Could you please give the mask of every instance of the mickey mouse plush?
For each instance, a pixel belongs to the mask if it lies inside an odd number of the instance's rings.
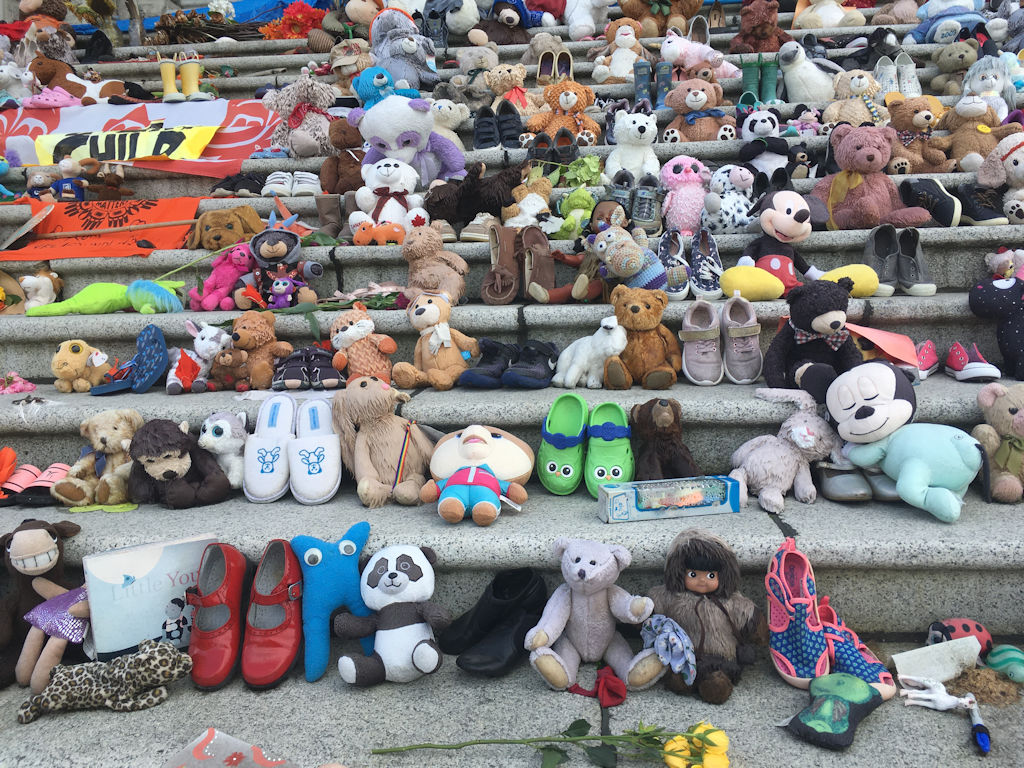
[[[807,264],[791,244],[807,240],[815,224],[823,226],[828,218],[826,207],[816,198],[806,198],[791,190],[769,191],[755,205],[750,213],[758,215],[763,234],[745,247],[740,264],[751,264],[771,273],[783,282],[786,296],[792,288],[801,285],[793,269],[811,279],[817,279],[823,274],[822,270]]]

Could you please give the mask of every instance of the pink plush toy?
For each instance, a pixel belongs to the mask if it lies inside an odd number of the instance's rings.
[[[196,288],[190,289],[190,309],[196,311],[200,310],[211,311],[218,309],[225,310],[232,310],[236,308],[232,293],[238,280],[244,275],[252,271],[254,265],[249,244],[244,242],[235,245],[217,256],[212,264],[210,277],[203,283],[202,294]]]
[[[705,185],[711,178],[711,172],[698,159],[680,154],[663,164],[660,175],[662,184],[668,191],[662,209],[667,227],[679,230],[682,235],[688,236],[699,229],[706,192]]]
[[[660,50],[662,60],[672,63],[673,67],[672,84],[692,77],[684,71],[708,61],[713,68],[718,79],[739,77],[741,73],[739,68],[724,59],[724,55],[707,45],[693,42],[686,37],[678,29],[671,27],[667,31]]]

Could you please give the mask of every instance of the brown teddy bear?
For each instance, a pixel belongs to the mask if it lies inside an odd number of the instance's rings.
[[[406,284],[405,296],[412,302],[422,292],[444,293],[452,304],[458,304],[465,293],[465,277],[469,271],[469,266],[463,258],[454,252],[445,250],[441,233],[441,222],[435,221],[429,226],[415,227],[408,233],[402,246],[402,255],[410,267]]]
[[[622,0],[619,4],[623,15],[639,22],[641,29],[641,37],[647,38],[664,37],[668,27],[676,27],[682,30],[688,29],[689,19],[697,15],[702,5],[701,0],[668,0],[656,5],[646,0]],[[659,9],[656,13],[655,8]]]
[[[930,145],[944,152],[956,163],[956,169],[965,172],[976,172],[990,152],[994,150],[1000,140],[1022,130],[1021,124],[1014,122],[1002,125],[995,111],[979,96],[966,96],[944,114],[937,126],[937,130],[949,132],[942,136],[933,136]]]
[[[783,44],[794,39],[778,26],[778,12],[779,4],[774,0],[750,0],[740,8],[740,32],[732,38],[729,48],[730,53],[757,53],[778,52]]]
[[[896,2],[889,2],[879,7],[876,11],[871,23],[874,26],[884,26],[900,24],[918,24],[917,12],[920,6],[924,4],[925,0],[896,0]]]
[[[682,440],[682,408],[678,400],[654,398],[645,403],[634,405],[630,412],[631,442],[635,459],[635,480],[640,481],[692,477],[702,474],[688,448]]]
[[[604,364],[604,386],[609,389],[628,389],[635,383],[639,383],[646,389],[667,389],[675,383],[682,363],[681,351],[676,337],[660,321],[668,300],[665,291],[634,288],[618,285],[612,292],[610,297],[619,325],[626,329],[627,345],[621,355],[610,357]]]
[[[585,109],[594,104],[595,96],[591,88],[570,80],[546,86],[544,90],[544,99],[551,111],[535,115],[526,122],[526,130],[532,133],[546,132],[551,137],[561,128],[565,128],[576,137],[577,143],[581,146],[594,146],[601,134],[601,129],[595,121],[584,113]]]
[[[346,389],[338,391],[333,398],[332,412],[334,428],[340,438],[343,464],[355,478],[358,496],[364,505],[371,508],[380,507],[392,500],[404,505],[420,504],[419,491],[426,482],[430,458],[434,447],[432,441],[419,425],[394,413],[395,405],[410,401],[410,395],[387,385],[385,381],[366,378],[348,380]]]
[[[930,86],[932,91],[941,95],[960,95],[965,74],[972,65],[978,60],[979,52],[979,44],[977,40],[972,38],[951,43],[935,51],[932,56],[932,60],[939,68],[941,73],[931,79]]]
[[[253,389],[269,389],[273,378],[276,360],[286,357],[295,351],[290,343],[277,341],[275,329],[276,316],[271,312],[261,312],[250,310],[244,312],[234,320],[232,328],[232,339],[235,347],[248,352],[249,384]]]
[[[896,138],[896,131],[890,127],[854,126],[842,123],[831,132],[830,141],[836,161],[842,170],[819,181],[811,193],[825,204],[829,212],[828,228],[832,230],[870,229],[885,223],[900,227],[920,226],[931,219],[929,212],[921,207],[905,207],[895,184],[884,172],[891,155],[891,144]]]
[[[957,161],[947,159],[945,153],[931,144],[932,132],[942,115],[942,107],[934,97],[924,96],[906,99],[898,96],[889,99],[890,125],[897,133],[892,145],[892,157],[886,171],[891,174],[947,173],[954,169]]]
[[[215,356],[210,373],[209,380],[214,386],[210,387],[211,391],[248,391],[250,374],[248,364],[248,352],[242,349],[231,348],[220,352]]]
[[[127,481],[131,466],[128,450],[135,432],[145,423],[142,415],[134,409],[118,409],[104,411],[86,419],[80,424],[80,434],[89,444],[64,478],[51,487],[52,498],[69,507],[89,505],[94,503],[114,505],[127,501]]]
[[[185,243],[187,249],[205,248],[209,250],[217,250],[238,242],[247,242],[256,234],[263,231],[264,225],[258,214],[250,205],[240,205],[235,207],[208,211],[200,215],[196,223],[190,231]]]
[[[549,109],[542,94],[527,92],[525,85],[527,71],[525,66],[521,64],[499,64],[484,74],[484,81],[495,97],[490,107],[496,112],[502,100],[507,100],[514,105],[522,116],[530,116]]]
[[[640,60],[655,61],[656,57],[644,48],[639,41],[641,34],[641,26],[636,20],[629,18],[620,18],[610,23],[605,29],[604,35],[607,45],[602,47],[593,47],[586,56],[596,63],[591,77],[595,83],[604,85],[632,83],[634,79],[633,69],[635,62]]]
[[[987,422],[974,428],[971,434],[983,447],[988,456],[991,469],[991,495],[994,500],[1005,503],[1018,503],[1024,496],[1024,442],[1024,384],[1017,384],[1007,387],[1000,383],[994,382],[985,385],[977,392],[977,401]]]
[[[270,90],[262,99],[263,106],[282,117],[271,139],[272,144],[289,148],[295,157],[319,157],[336,154],[338,150],[333,146],[329,138],[329,127],[334,118],[327,116],[326,110],[334,105],[336,98],[334,88],[329,84],[315,80],[307,67],[303,67],[300,77],[289,85],[279,89]]]
[[[723,126],[731,126],[733,139],[735,135],[736,120],[734,116],[726,114],[721,108],[723,104],[723,93],[721,85],[700,79],[688,79],[675,86],[666,97],[665,104],[677,112],[677,117],[667,126],[662,141],[708,141],[718,139]],[[702,115],[698,117],[691,113]]]
[[[61,393],[80,392],[89,392],[92,387],[103,383],[105,375],[111,367],[107,364],[107,356],[81,339],[73,339],[61,343],[51,360],[51,371],[56,378],[55,387]]]
[[[836,99],[826,107],[822,115],[822,124],[845,122],[857,127],[865,123],[884,124],[889,118],[889,113],[885,106],[874,98],[881,90],[881,86],[870,73],[859,69],[835,74],[833,81],[833,87]]]
[[[349,124],[347,120],[336,120],[331,122],[328,131],[329,141],[339,153],[327,157],[321,166],[319,174],[321,186],[326,195],[342,195],[349,191],[355,191],[363,185],[361,167],[365,153],[362,149],[363,140],[358,128]]]
[[[386,384],[390,384],[392,367],[390,355],[397,351],[397,346],[393,338],[383,334],[375,333],[375,326],[364,303],[355,302],[350,310],[341,313],[333,322],[330,329],[330,339],[336,352],[332,361],[333,367],[339,371],[346,371],[349,379],[364,377],[377,377]]]
[[[430,386],[442,391],[452,389],[460,374],[470,366],[462,353],[467,352],[472,358],[480,355],[477,340],[449,327],[451,305],[447,298],[438,294],[422,293],[407,309],[407,315],[413,328],[420,334],[414,350],[414,363],[400,362],[394,365],[392,375],[395,384],[404,389],[420,388]]]

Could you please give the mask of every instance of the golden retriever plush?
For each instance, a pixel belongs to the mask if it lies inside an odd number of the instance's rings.
[[[251,206],[241,205],[231,208],[208,211],[200,215],[196,223],[188,235],[185,245],[187,249],[205,248],[209,250],[217,250],[239,242],[247,242],[256,234],[263,231],[265,227],[257,212]]]
[[[88,443],[81,456],[73,465],[65,478],[56,483],[51,489],[51,496],[68,507],[87,505],[95,503],[114,505],[127,501],[126,484],[131,467],[128,451],[132,438],[144,422],[142,415],[134,409],[112,409],[97,414],[83,421],[80,426],[80,434]]]

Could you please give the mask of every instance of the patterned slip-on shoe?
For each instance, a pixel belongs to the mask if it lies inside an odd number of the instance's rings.
[[[893,677],[886,667],[860,639],[856,632],[846,626],[829,603],[829,596],[824,596],[819,603],[818,610],[826,635],[832,672],[843,672],[862,679],[880,692],[884,700],[892,698],[897,690]]]

